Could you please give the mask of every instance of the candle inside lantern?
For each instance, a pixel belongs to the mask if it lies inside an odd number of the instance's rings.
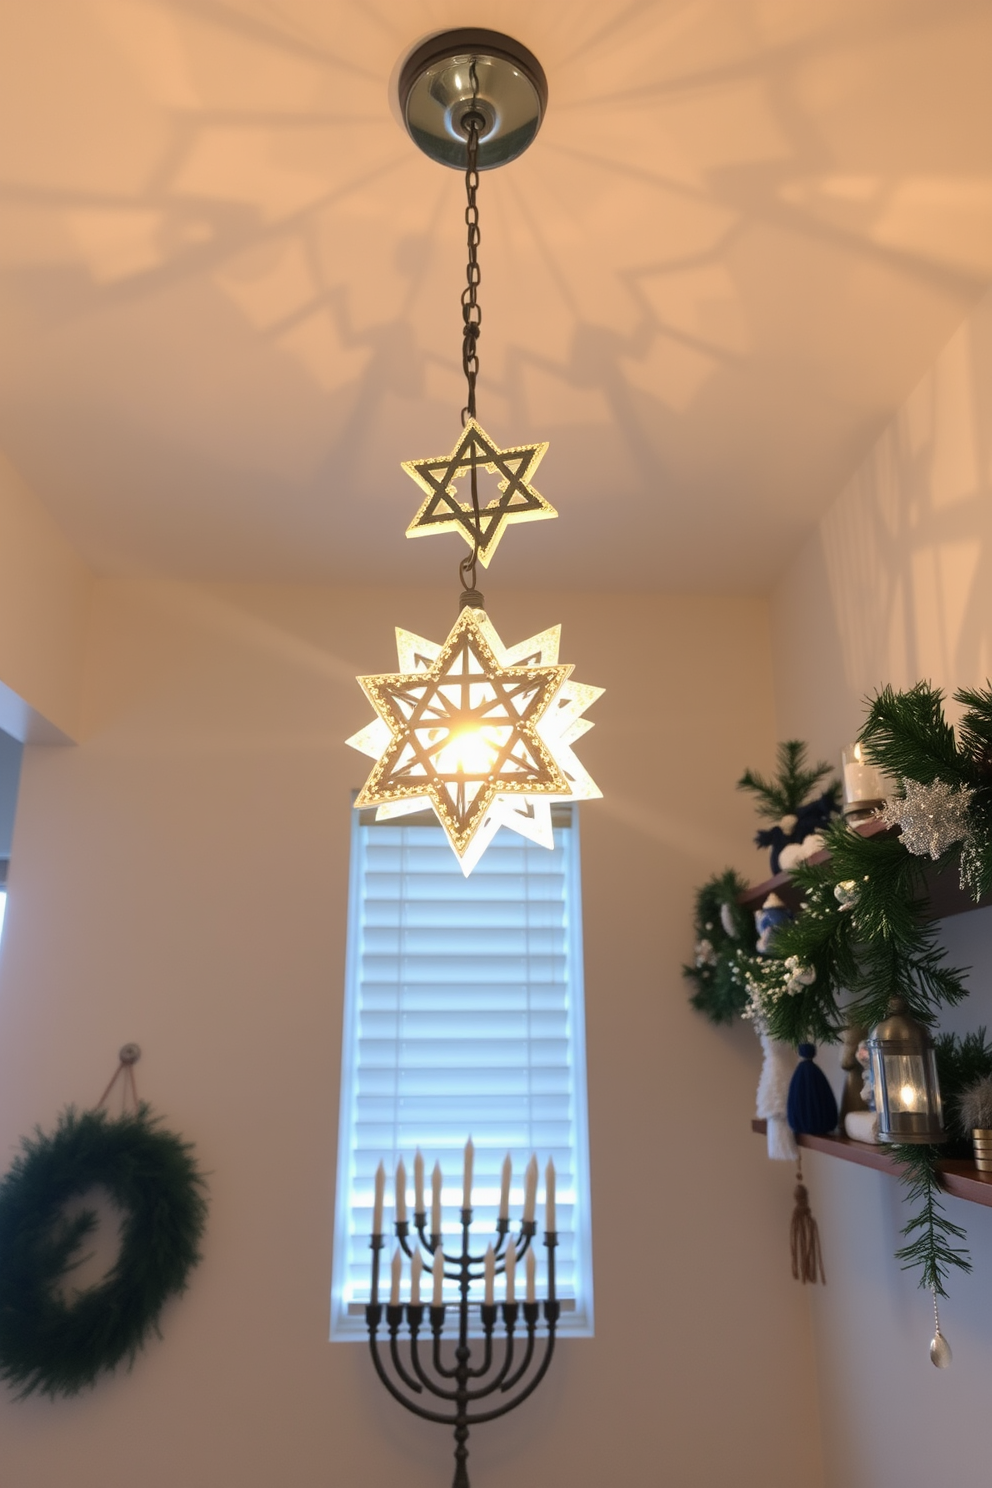
[[[885,1074],[890,1111],[899,1111],[910,1113],[924,1111],[926,1103],[926,1082],[922,1059],[918,1056],[906,1055],[885,1055],[882,1062]]]
[[[487,1247],[484,1260],[484,1300],[486,1306],[494,1306],[495,1256],[492,1244]]]
[[[424,1177],[424,1160],[419,1147],[415,1153],[414,1164],[415,1204],[415,1213],[425,1214]]]
[[[397,1222],[405,1222],[407,1218],[406,1183],[406,1171],[404,1162],[401,1157],[397,1164],[395,1179],[395,1218]]]
[[[534,1251],[531,1247],[527,1252],[525,1265],[526,1277],[526,1302],[533,1303],[536,1299],[536,1259]]]
[[[393,1255],[392,1266],[391,1294],[390,1298],[391,1306],[400,1306],[400,1292],[402,1272],[402,1251],[397,1247]]]
[[[465,1146],[464,1159],[463,1202],[463,1208],[468,1209],[472,1207],[472,1191],[474,1156],[474,1146],[470,1136]]]
[[[511,1156],[507,1153],[502,1166],[499,1218],[505,1220],[509,1218],[509,1208],[510,1190],[512,1175],[512,1163]]]
[[[506,1248],[505,1257],[505,1301],[509,1304],[514,1303],[515,1297],[516,1244],[514,1239],[510,1238]]]
[[[546,1168],[546,1208],[545,1229],[547,1233],[556,1233],[556,1175],[553,1160],[549,1158]]]
[[[445,1260],[443,1250],[439,1247],[433,1252],[433,1306],[438,1307],[443,1306],[443,1284]]]
[[[525,1190],[523,1218],[526,1223],[534,1220],[535,1213],[538,1171],[538,1166],[536,1156],[532,1155],[525,1172]]]
[[[385,1183],[385,1170],[381,1160],[376,1170],[375,1179],[373,1218],[372,1227],[372,1234],[378,1236],[383,1233],[382,1226]]]
[[[411,1288],[410,1299],[411,1305],[419,1305],[421,1300],[421,1282],[423,1266],[423,1258],[419,1249],[414,1252],[411,1265]]]
[[[432,1207],[431,1232],[436,1235],[441,1234],[442,1216],[441,1198],[442,1188],[442,1174],[439,1163],[435,1162],[432,1174]]]

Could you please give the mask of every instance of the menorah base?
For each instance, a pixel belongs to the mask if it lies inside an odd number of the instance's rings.
[[[469,1433],[468,1426],[456,1426],[455,1431],[456,1446],[455,1451],[455,1470],[452,1488],[470,1488],[470,1482],[467,1470],[468,1449],[466,1444]]]

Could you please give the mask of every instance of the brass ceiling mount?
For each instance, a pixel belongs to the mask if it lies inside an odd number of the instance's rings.
[[[541,64],[525,46],[502,33],[480,28],[460,28],[439,33],[414,49],[400,70],[398,93],[400,108],[407,130],[420,149],[434,160],[463,172],[466,159],[466,117],[474,111],[485,120],[480,131],[478,169],[492,169],[512,161],[525,151],[538,132],[547,106],[548,84]]]

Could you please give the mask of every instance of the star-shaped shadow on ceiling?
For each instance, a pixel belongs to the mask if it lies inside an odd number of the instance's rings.
[[[453,529],[459,532],[486,568],[508,524],[554,518],[559,513],[529,482],[548,447],[547,442],[501,450],[474,419],[469,419],[451,453],[436,458],[402,462],[402,467],[426,493],[426,499],[406,531],[409,538]],[[481,507],[478,523],[470,494],[460,500],[455,486],[459,479],[476,475],[480,469],[498,477],[498,495]]]

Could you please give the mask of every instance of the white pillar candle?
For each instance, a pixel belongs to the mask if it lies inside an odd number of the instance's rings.
[[[512,1162],[511,1157],[508,1153],[504,1159],[502,1167],[499,1218],[505,1220],[509,1218],[509,1203],[512,1174]]]
[[[484,1260],[484,1295],[485,1305],[490,1306],[494,1305],[495,1256],[492,1244],[487,1247]]]
[[[390,1302],[392,1306],[400,1306],[400,1288],[401,1284],[403,1255],[398,1246],[393,1255],[392,1264],[392,1277]]]
[[[523,1218],[526,1223],[534,1220],[535,1213],[538,1171],[536,1155],[532,1155],[525,1172],[525,1190]]]
[[[372,1229],[373,1236],[383,1234],[382,1227],[385,1181],[385,1170],[381,1160],[376,1170],[375,1179],[374,1202]]]
[[[406,1170],[402,1157],[397,1163],[395,1179],[395,1219],[399,1222],[407,1221],[406,1180]]]
[[[512,1304],[515,1300],[516,1242],[511,1238],[507,1245],[505,1255],[505,1301]]]
[[[547,1233],[556,1233],[556,1178],[553,1160],[549,1158],[546,1168],[546,1208],[545,1229]]]
[[[444,1253],[439,1246],[433,1253],[433,1306],[438,1307],[443,1306]]]
[[[465,1146],[464,1159],[463,1202],[463,1208],[472,1208],[472,1189],[474,1158],[474,1146],[470,1136]]]
[[[424,1178],[424,1162],[422,1154],[418,1147],[415,1154],[414,1163],[415,1203],[415,1213],[425,1213]]]
[[[411,1288],[410,1301],[412,1305],[419,1305],[421,1300],[421,1282],[423,1266],[423,1258],[419,1249],[414,1252],[411,1267]]]
[[[845,805],[854,805],[861,801],[872,801],[884,798],[886,794],[885,783],[878,769],[864,757],[860,743],[845,747],[842,753]]]
[[[432,1209],[431,1232],[436,1235],[440,1235],[442,1224],[442,1209],[441,1204],[442,1182],[442,1174],[439,1163],[435,1162],[432,1174]]]
[[[532,1247],[527,1250],[525,1267],[526,1271],[526,1302],[533,1303],[536,1299],[536,1257]]]

